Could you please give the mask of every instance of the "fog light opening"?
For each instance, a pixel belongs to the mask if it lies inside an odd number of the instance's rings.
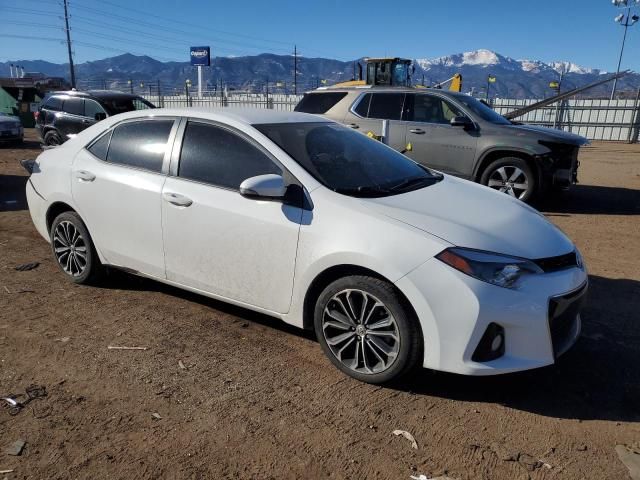
[[[495,323],[490,323],[482,337],[475,351],[472,356],[472,360],[476,362],[485,362],[494,360],[504,355],[505,351],[505,336],[503,327]]]

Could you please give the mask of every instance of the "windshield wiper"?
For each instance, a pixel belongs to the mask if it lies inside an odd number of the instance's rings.
[[[334,190],[338,193],[362,197],[374,197],[386,195],[392,192],[390,191],[392,190],[378,186],[360,186],[355,188],[338,188]]]
[[[411,177],[407,178],[400,182],[388,188],[392,191],[396,191],[408,190],[419,186],[422,188],[432,184],[441,179],[441,178],[435,176],[431,177],[421,176],[419,177]]]

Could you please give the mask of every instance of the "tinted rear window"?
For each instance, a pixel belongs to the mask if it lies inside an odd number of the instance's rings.
[[[49,97],[51,98],[47,99],[44,105],[44,108],[55,111],[59,111],[63,109],[62,108],[63,100],[59,97]]]
[[[368,116],[370,118],[393,120],[400,120],[403,106],[404,94],[398,93],[375,93],[372,97],[369,109]]]
[[[303,98],[295,108],[295,111],[314,114],[324,114],[346,96],[348,92],[328,92],[324,93],[315,93],[305,94]]]
[[[159,172],[161,171],[170,132],[173,125],[173,120],[149,120],[137,122],[127,122],[115,128],[108,148],[107,161],[113,163]]]
[[[112,131],[109,131],[101,137],[91,145],[88,149],[93,155],[102,160],[106,162],[108,149]]]
[[[83,116],[84,114],[84,100],[80,98],[67,98],[64,103],[64,108],[63,106],[64,112],[69,114]]]
[[[354,107],[354,112],[362,117],[366,118],[368,116],[369,106],[372,94],[367,94],[362,97],[362,98],[357,104],[355,108]]]

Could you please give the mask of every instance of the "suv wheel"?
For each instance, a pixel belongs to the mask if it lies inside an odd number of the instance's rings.
[[[59,134],[54,130],[50,130],[45,134],[44,139],[44,144],[48,146],[57,146],[62,144],[63,142]]]
[[[84,284],[95,283],[102,275],[104,268],[100,262],[88,231],[79,216],[74,212],[64,212],[56,217],[52,224],[50,234],[52,250],[57,264],[64,273],[75,283]]]
[[[531,167],[525,160],[515,157],[505,157],[494,161],[488,165],[481,176],[480,183],[494,189],[512,196],[526,202],[530,201],[534,197],[537,187],[537,183],[535,175]]]
[[[317,300],[314,316],[314,324],[316,335],[323,350],[334,365],[343,372],[359,380],[375,384],[386,383],[398,378],[419,365],[422,348],[422,337],[419,326],[414,314],[391,284],[376,278],[365,276],[348,276],[335,281],[325,288]]]

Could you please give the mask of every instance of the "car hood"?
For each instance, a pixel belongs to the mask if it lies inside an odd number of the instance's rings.
[[[570,253],[575,247],[564,233],[533,208],[512,197],[477,184],[445,175],[443,180],[431,186],[403,194],[393,196],[363,200],[376,212],[424,231],[457,246],[489,251],[531,259],[545,258]]]
[[[528,125],[506,125],[503,127],[517,133],[522,133],[534,136],[539,140],[567,143],[579,146],[588,144],[589,142],[586,138],[579,135],[555,129],[542,126]]]

